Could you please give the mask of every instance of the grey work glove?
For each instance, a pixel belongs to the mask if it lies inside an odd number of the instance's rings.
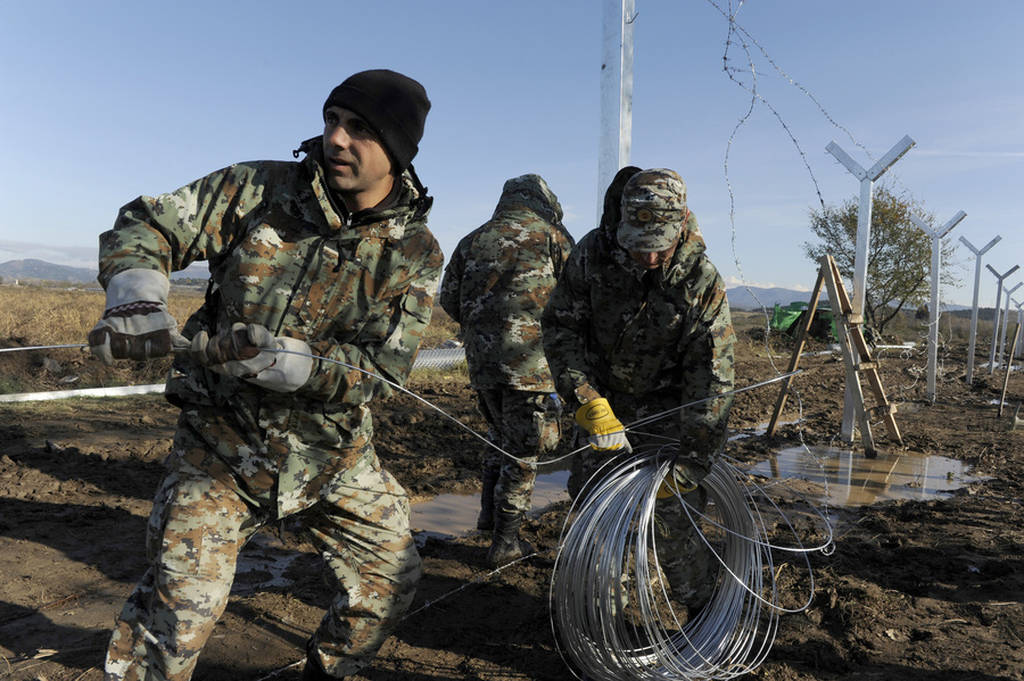
[[[177,322],[169,313],[167,303],[169,280],[162,272],[145,269],[130,269],[112,276],[106,288],[106,306],[103,316],[88,335],[88,342],[92,353],[109,366],[116,359],[144,360],[167,355],[177,349],[187,347],[188,342],[177,330]]]
[[[189,353],[194,360],[215,372],[239,378],[276,392],[293,392],[306,383],[312,371],[313,361],[309,345],[303,341],[285,336],[275,336],[263,325],[235,322],[229,331],[210,337],[206,331],[201,331],[193,337]],[[290,354],[297,351],[303,355]]]

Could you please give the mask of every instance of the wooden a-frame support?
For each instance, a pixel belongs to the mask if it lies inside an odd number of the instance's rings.
[[[819,272],[789,365],[787,372],[795,372],[817,307],[823,282],[827,288],[845,365],[847,384],[852,386],[857,420],[866,455],[872,458],[877,453],[871,431],[869,411],[879,412],[892,438],[902,446],[902,439],[894,417],[896,409],[887,399],[877,371],[878,365],[873,360],[862,330],[863,317],[854,313],[836,264],[831,255],[826,255],[821,258]],[[767,431],[768,436],[774,435],[780,415],[788,397],[793,377],[789,376],[783,383]],[[861,374],[865,375],[877,403],[873,409],[866,408],[860,379]]]

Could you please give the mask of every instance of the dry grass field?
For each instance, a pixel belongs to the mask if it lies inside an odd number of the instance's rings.
[[[26,345],[42,345],[84,343],[88,332],[95,324],[104,311],[104,295],[102,291],[38,286],[17,286],[5,285],[0,287],[0,340],[14,340]],[[203,301],[203,292],[188,288],[173,287],[168,303],[171,313],[179,322],[183,322]]]
[[[88,334],[102,314],[104,307],[103,291],[60,287],[0,285],[0,348],[84,344]],[[90,356],[87,350],[66,349],[52,352],[32,351],[0,354],[0,394],[6,393],[150,383],[162,380],[171,364],[169,358],[147,362],[123,362],[114,367],[105,367]],[[181,325],[203,303],[204,291],[189,287],[172,286],[168,303],[171,314]],[[432,322],[425,335],[422,348],[433,348],[456,336],[458,327],[439,306],[435,306]]]

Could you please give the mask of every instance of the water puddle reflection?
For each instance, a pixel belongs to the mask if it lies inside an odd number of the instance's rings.
[[[957,460],[945,457],[904,453],[896,454],[881,453],[874,459],[866,458],[863,453],[824,447],[796,447],[783,450],[749,470],[754,475],[774,479],[799,479],[827,488],[827,503],[838,506],[859,506],[897,499],[927,500],[940,498],[982,478],[969,475],[970,467]]]
[[[480,507],[480,494],[443,494],[423,502],[412,505],[411,516],[411,525],[414,532],[448,536],[456,536],[464,534],[476,528],[476,522]],[[569,499],[566,488],[569,472],[564,470],[551,473],[538,474],[532,498],[532,512],[537,512],[556,502]]]

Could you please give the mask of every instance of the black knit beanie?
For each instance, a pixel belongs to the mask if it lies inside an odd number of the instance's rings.
[[[409,77],[390,70],[378,69],[360,72],[352,75],[331,91],[323,107],[325,113],[328,107],[335,106],[353,111],[367,121],[379,137],[399,173],[407,169],[418,150],[418,143],[423,135],[425,119],[430,107],[430,102],[422,85]]]

